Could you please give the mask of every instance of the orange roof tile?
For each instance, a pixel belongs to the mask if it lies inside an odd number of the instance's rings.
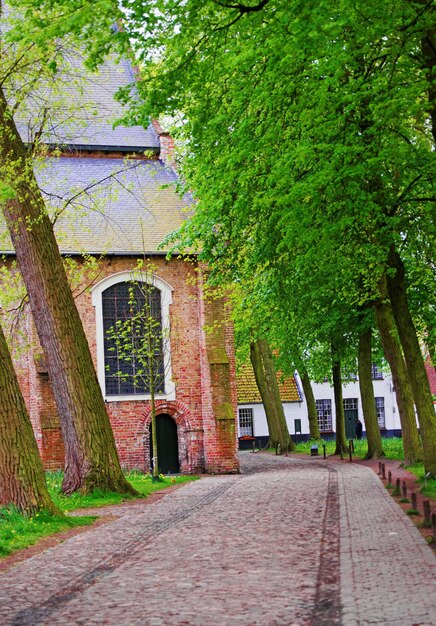
[[[251,365],[243,365],[237,373],[237,396],[239,404],[262,403],[261,397],[257,387],[253,370]],[[296,382],[294,377],[290,377],[281,382],[280,374],[277,374],[277,378],[282,402],[300,402],[302,399]]]

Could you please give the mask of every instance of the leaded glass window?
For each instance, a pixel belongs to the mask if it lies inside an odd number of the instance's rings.
[[[152,327],[153,335],[154,388],[156,393],[165,393],[162,328],[161,301],[160,290],[153,286],[144,283],[126,282],[120,282],[106,289],[102,294],[102,304],[105,366],[105,385],[106,395],[133,395],[150,393],[150,372],[148,363],[149,359],[139,358],[141,342],[144,342],[147,331]],[[131,326],[129,337],[130,351],[126,355],[111,333],[111,329],[117,328],[117,322],[123,323],[134,316],[135,321]],[[137,315],[142,311],[145,315]],[[154,320],[150,327],[150,319]]]

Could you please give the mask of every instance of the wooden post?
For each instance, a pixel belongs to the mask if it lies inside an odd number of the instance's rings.
[[[381,465],[382,475],[382,476],[383,481],[386,477],[385,472],[385,465],[383,462]]]
[[[388,471],[388,484],[391,485],[392,483],[392,475],[391,471]]]
[[[396,480],[396,484],[394,489],[391,495],[398,496],[401,494],[400,487],[400,480],[398,477]]]
[[[433,543],[436,543],[436,514],[434,513],[433,512],[432,519],[432,533]]]
[[[402,484],[402,497],[405,498],[407,497],[407,486],[405,481],[403,481]]]
[[[417,497],[416,493],[412,491],[411,495],[412,509],[416,511],[418,511],[417,504]]]
[[[430,504],[429,500],[425,500],[423,501],[424,519],[424,525],[428,527],[430,527],[431,523],[431,513]]]
[[[378,465],[379,467],[378,475],[381,475],[382,469],[382,463],[379,461]]]
[[[326,445],[324,444],[322,444],[323,450],[323,456],[325,460],[326,458]]]

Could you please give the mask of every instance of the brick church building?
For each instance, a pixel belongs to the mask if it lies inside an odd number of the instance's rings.
[[[179,197],[173,188],[178,176],[173,167],[172,140],[155,122],[146,128],[112,125],[124,113],[113,97],[117,89],[132,82],[134,76],[129,64],[107,62],[98,73],[84,77],[80,91],[73,88],[68,96],[81,118],[80,123],[63,121],[47,128],[43,138],[50,150],[57,149],[56,156],[48,156],[43,168],[37,168],[36,175],[50,211],[56,213],[56,230],[61,253],[67,258],[77,304],[89,342],[114,434],[121,463],[124,468],[150,471],[150,393],[146,385],[136,382],[134,362],[126,367],[108,339],[108,329],[125,315],[132,277],[152,284],[154,313],[160,324],[168,333],[164,351],[163,377],[157,393],[157,429],[160,469],[165,473],[237,472],[236,389],[232,331],[225,322],[223,300],[207,300],[204,293],[204,270],[194,254],[185,257],[167,256],[168,248],[159,247],[166,235],[181,226],[192,202],[189,197]],[[44,465],[50,469],[62,468],[64,459],[60,425],[42,352],[30,316],[25,319],[28,347],[17,363],[17,369]],[[11,263],[15,255],[7,237],[1,240],[1,252],[6,263]],[[142,274],[134,270],[141,258],[150,269]],[[28,125],[24,125],[19,129],[25,141]]]

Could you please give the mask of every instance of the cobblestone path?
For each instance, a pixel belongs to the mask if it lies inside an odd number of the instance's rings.
[[[0,578],[0,624],[4,626],[108,625],[115,626],[334,626],[436,626],[435,557],[411,522],[395,504],[372,471],[359,465],[317,459],[295,459],[243,452],[241,456],[242,476],[209,477],[190,483],[150,505],[140,503],[118,508],[119,519],[81,534],[5,571]]]

